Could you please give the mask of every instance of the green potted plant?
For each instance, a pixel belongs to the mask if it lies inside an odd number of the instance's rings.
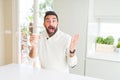
[[[103,44],[104,39],[102,39],[104,38],[100,36],[96,38],[96,43],[101,44]]]
[[[114,40],[113,36],[109,36],[105,38],[103,42],[105,44],[109,45],[113,45],[114,41]]]
[[[120,53],[120,39],[119,37],[118,42],[116,46],[116,52]]]
[[[113,43],[114,45],[114,40],[113,36],[108,36],[105,38],[104,38],[100,36],[99,35],[96,39],[96,51],[99,52],[113,52],[114,50],[114,46]]]

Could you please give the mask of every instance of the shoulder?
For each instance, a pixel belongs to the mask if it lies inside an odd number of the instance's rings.
[[[59,31],[59,35],[66,39],[71,39],[72,38],[70,34],[69,36],[69,34],[62,31]]]
[[[60,39],[62,40],[62,44],[63,42],[66,46],[67,47],[70,45],[71,39],[72,38],[71,35],[70,35],[67,33],[60,31],[61,37],[60,35],[61,38]]]

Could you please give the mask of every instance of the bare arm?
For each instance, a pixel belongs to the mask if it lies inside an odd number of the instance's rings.
[[[34,34],[30,36],[31,49],[29,55],[31,58],[35,58],[37,54],[37,48],[39,37],[40,39],[39,35],[36,35]]]
[[[74,36],[73,37],[70,44],[68,57],[66,58],[69,60],[67,60],[70,67],[72,67],[72,68],[76,66],[77,64],[77,57],[75,53],[75,47],[78,41],[79,35],[77,34]]]
[[[32,46],[30,51],[29,55],[31,58],[35,58],[36,56],[36,48]]]
[[[79,37],[79,35],[77,34],[75,35],[74,36],[71,41],[70,48],[70,57],[72,57],[76,54],[74,54],[75,50],[75,47],[78,41]]]

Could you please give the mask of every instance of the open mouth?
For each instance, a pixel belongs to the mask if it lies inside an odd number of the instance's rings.
[[[48,28],[49,32],[51,33],[55,31],[55,28],[51,26],[49,27]]]

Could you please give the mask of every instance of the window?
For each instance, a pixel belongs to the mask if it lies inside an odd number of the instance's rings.
[[[19,20],[20,28],[19,28],[21,32],[20,31],[21,36],[19,36],[20,38],[18,39],[21,39],[21,44],[20,42],[21,46],[21,63],[29,63],[28,56],[29,50],[29,46],[30,42],[29,41],[29,37],[31,33],[36,32],[40,34],[44,29],[43,24],[43,19],[44,15],[47,10],[52,10],[52,0],[19,0],[19,15],[20,13],[19,18]]]
[[[117,41],[119,37],[120,39],[120,23],[106,23],[102,22],[101,24],[100,22],[100,35],[103,36],[107,36],[112,35],[114,37],[115,41],[116,44]]]
[[[100,59],[109,60],[116,61],[120,61],[120,54],[116,51],[116,47],[118,42],[118,40],[120,37],[120,17],[118,15],[112,16],[112,15],[96,16],[96,14],[94,13],[96,9],[94,9],[96,4],[95,5],[94,0],[90,0],[89,5],[89,15],[88,19],[89,17],[88,21],[89,19],[88,23],[88,27],[87,42],[87,57],[92,58]],[[112,45],[112,49],[110,46],[106,46],[102,45],[100,46],[101,50],[100,48],[101,51],[99,52],[96,50],[97,46],[96,40],[99,36],[103,38],[103,41],[106,37],[111,36],[113,36],[114,40],[114,43]],[[104,9],[103,11],[101,10],[104,14]],[[103,42],[102,40],[103,44],[105,44],[104,41]],[[111,51],[106,51],[109,50]]]

